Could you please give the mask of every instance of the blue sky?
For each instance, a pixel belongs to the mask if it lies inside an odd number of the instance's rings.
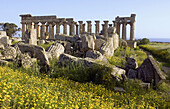
[[[12,22],[16,24],[21,27],[20,23],[20,19],[19,15],[22,14],[26,14],[30,13],[30,14],[38,16],[39,15],[55,15],[59,17],[70,17],[74,18],[75,21],[81,20],[85,21],[90,20],[92,20],[93,24],[94,24],[94,20],[100,20],[101,23],[103,23],[103,20],[109,20],[111,24],[113,19],[114,20],[116,16],[128,16],[132,13],[136,14],[136,25],[135,36],[139,38],[147,37],[150,38],[170,38],[170,0],[0,0],[0,22]],[[127,36],[129,36],[129,27],[128,25],[127,32]],[[94,25],[93,26],[93,33],[94,31]]]

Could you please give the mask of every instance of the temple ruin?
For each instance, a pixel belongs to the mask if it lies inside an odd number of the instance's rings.
[[[20,15],[21,19],[22,29],[22,38],[27,30],[30,29],[36,29],[37,33],[37,38],[40,39],[55,39],[55,34],[58,35],[60,35],[60,26],[63,25],[63,34],[66,35],[67,35],[67,28],[69,31],[69,35],[71,36],[78,35],[85,32],[92,34],[92,23],[91,21],[87,21],[87,30],[86,32],[85,29],[86,23],[82,23],[84,22],[82,21],[75,22],[73,18],[59,18],[56,16],[32,16],[31,14],[28,14],[24,15]],[[112,26],[112,24],[109,24],[109,21],[104,21],[103,20],[104,24],[102,24],[102,29],[100,33],[100,21],[95,21],[95,35],[102,35],[105,37],[109,36],[108,35],[108,28],[111,27],[115,27],[116,27],[117,31],[116,32],[119,36],[120,38],[120,28],[122,23],[122,39],[125,40],[126,40],[126,25],[129,24],[130,24],[130,41],[134,41],[135,39],[134,30],[135,32],[135,18],[136,14],[131,14],[131,16],[129,17],[121,17],[117,16],[113,22],[113,25],[115,26]],[[54,30],[56,30],[56,33],[54,33]],[[67,26],[68,24],[69,28]]]

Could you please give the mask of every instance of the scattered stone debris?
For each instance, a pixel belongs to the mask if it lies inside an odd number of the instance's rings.
[[[123,88],[119,87],[114,87],[114,91],[119,92],[121,92],[126,93],[126,92]]]

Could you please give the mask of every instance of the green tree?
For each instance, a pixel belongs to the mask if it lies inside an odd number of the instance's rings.
[[[143,45],[151,43],[150,42],[150,40],[146,38],[141,39],[143,40],[138,40],[138,45]]]
[[[21,31],[21,27],[20,29],[16,24],[12,23],[0,23],[0,28],[4,31],[6,31],[8,37],[9,35],[10,38],[14,36],[20,31]]]

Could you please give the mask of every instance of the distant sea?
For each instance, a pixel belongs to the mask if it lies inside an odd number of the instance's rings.
[[[166,42],[170,43],[170,38],[149,38],[150,42]],[[141,38],[140,38],[138,39],[143,39]]]
[[[169,42],[170,44],[170,38],[150,38],[148,39],[152,42]]]

